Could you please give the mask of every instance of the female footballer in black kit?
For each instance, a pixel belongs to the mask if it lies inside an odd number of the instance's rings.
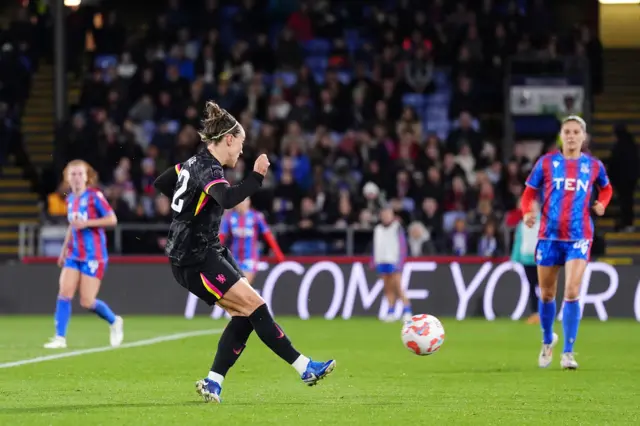
[[[217,303],[233,317],[219,339],[218,350],[208,377],[196,382],[197,392],[208,402],[221,402],[220,396],[224,377],[240,356],[252,331],[274,352],[294,368],[306,384],[312,386],[333,371],[336,364],[334,360],[315,362],[298,352],[280,327],[273,319],[264,301],[248,282],[227,248],[222,246],[219,239],[219,227],[224,210],[236,206],[259,189],[270,165],[266,155],[262,155],[256,160],[253,172],[239,184],[230,186],[224,177],[223,166],[234,167],[242,151],[245,138],[245,131],[239,122],[225,110],[212,101],[206,103],[206,115],[200,135],[207,148],[186,161],[167,170],[155,182],[155,187],[171,199],[173,214],[165,251],[170,260],[173,274],[179,284],[211,306]]]

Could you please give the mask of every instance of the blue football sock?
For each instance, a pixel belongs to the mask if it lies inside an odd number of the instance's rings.
[[[396,315],[395,314],[395,303],[394,305],[390,305],[390,307],[388,309],[387,315],[390,316]]]
[[[96,299],[93,309],[90,310],[94,312],[99,316],[110,324],[114,324],[116,316],[106,303],[98,299]]]
[[[568,300],[564,302],[563,315],[563,319],[562,319],[564,335],[564,348],[563,352],[566,353],[573,352],[573,348],[577,335],[579,326],[581,310],[579,300]]]
[[[538,308],[539,312],[541,325],[543,333],[543,344],[551,344],[553,339],[553,324],[555,319],[556,311],[556,301],[544,302],[540,299],[538,304]]]
[[[72,307],[70,299],[62,297],[58,297],[56,305],[56,309],[54,317],[55,323],[56,335],[62,337],[66,337],[67,329],[71,314]]]
[[[408,314],[412,313],[412,310],[411,305],[408,304],[404,306],[403,311],[404,314]]]

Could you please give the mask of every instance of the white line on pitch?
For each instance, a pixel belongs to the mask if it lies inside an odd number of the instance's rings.
[[[184,339],[201,336],[219,334],[223,331],[220,329],[202,330],[197,331],[180,333],[156,337],[150,339],[140,340],[122,344],[118,347],[107,346],[66,352],[16,361],[0,364],[0,369],[16,367],[24,365],[44,362],[59,359],[109,351],[137,347],[147,346],[165,342]]]

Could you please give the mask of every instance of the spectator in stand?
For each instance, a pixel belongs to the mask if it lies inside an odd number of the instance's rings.
[[[449,248],[449,252],[456,256],[464,256],[469,254],[469,237],[466,228],[466,223],[463,218],[457,218],[454,224],[454,229],[450,236],[448,247]]]
[[[66,197],[69,191],[68,185],[65,182],[61,182],[56,191],[48,195],[46,201],[46,211],[48,220],[54,222],[62,222],[67,220],[67,204]]]
[[[434,76],[434,63],[428,51],[423,47],[418,47],[415,51],[412,58],[405,66],[405,82],[410,92],[428,94],[433,92],[435,89],[435,84],[433,80]]]
[[[409,251],[409,256],[416,257],[435,254],[435,249],[431,240],[431,237],[429,232],[425,225],[420,222],[412,222],[408,228],[408,236],[407,240]]]
[[[620,207],[620,219],[616,226],[619,230],[623,230],[629,232],[634,230],[634,196],[640,174],[640,156],[633,136],[624,124],[619,124],[614,127],[614,132],[616,139],[609,161],[609,175],[613,186],[619,199]]]
[[[479,256],[488,257],[494,257],[498,255],[499,251],[498,240],[496,236],[496,225],[492,222],[488,222],[484,225],[482,233],[479,239],[477,252]]]
[[[299,42],[304,43],[313,39],[312,21],[309,12],[309,7],[307,2],[304,1],[300,3],[299,9],[291,14],[287,22],[287,26],[291,31],[294,37]]]

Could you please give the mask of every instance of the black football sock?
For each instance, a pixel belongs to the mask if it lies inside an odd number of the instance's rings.
[[[248,317],[234,316],[230,321],[222,334],[218,344],[218,349],[213,362],[211,370],[210,378],[221,384],[224,377],[235,363],[242,353],[253,330],[251,322]]]
[[[255,331],[261,340],[277,355],[291,365],[302,356],[293,346],[291,342],[280,327],[274,321],[265,303],[254,311],[249,317]]]

